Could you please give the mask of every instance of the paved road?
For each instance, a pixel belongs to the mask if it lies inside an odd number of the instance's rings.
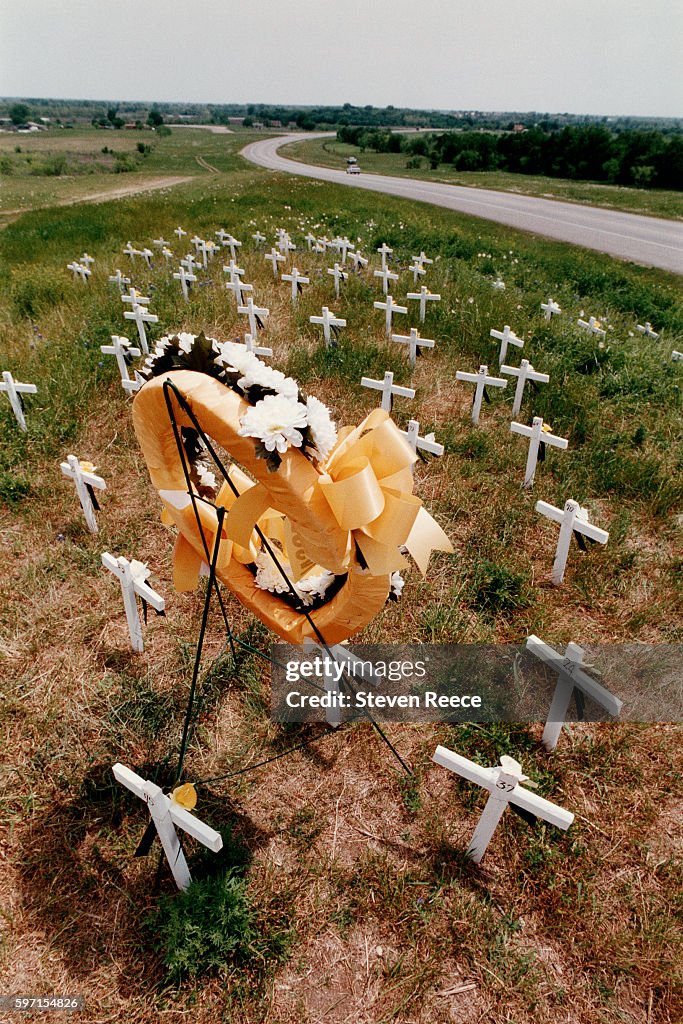
[[[304,164],[278,155],[278,147],[289,143],[323,136],[307,133],[282,136],[251,143],[241,151],[245,158],[261,167],[429,203],[490,220],[547,237],[576,244],[641,264],[683,274],[683,223],[593,207],[509,193],[422,181],[417,179],[370,174],[351,176],[340,170]]]

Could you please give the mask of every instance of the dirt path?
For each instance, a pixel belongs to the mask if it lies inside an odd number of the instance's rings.
[[[194,180],[194,176],[162,176],[145,181],[109,190],[90,193],[82,196],[57,200],[52,203],[48,203],[35,206],[5,210],[0,210],[0,218],[6,222],[32,210],[56,206],[63,207],[83,203],[100,203],[116,199],[174,186]]]
[[[207,161],[203,156],[196,156],[196,161],[201,168],[210,172],[211,173],[220,173],[219,169],[214,166]]]

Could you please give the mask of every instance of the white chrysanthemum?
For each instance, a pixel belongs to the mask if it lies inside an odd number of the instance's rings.
[[[186,332],[182,332],[178,334],[179,347],[179,351],[189,354],[192,350],[196,336]]]
[[[258,358],[254,357],[255,362],[238,381],[238,386],[245,391],[252,386],[258,386],[270,389],[287,398],[296,401],[298,397],[298,386],[295,380],[286,376],[280,371],[274,369],[261,362]]]
[[[335,578],[334,574],[326,570],[320,575],[306,578],[294,583],[294,588],[304,605],[309,606],[313,604],[315,600],[324,596],[327,589],[333,582]]]
[[[305,428],[307,423],[305,406],[281,394],[267,396],[248,411],[241,419],[240,436],[255,437],[263,443],[267,451],[285,453],[290,446],[301,447],[304,438],[299,428]]]
[[[391,576],[391,594],[396,598],[400,597],[405,582],[399,571],[394,571]]]
[[[260,363],[258,359],[253,352],[249,352],[244,345],[234,342],[217,343],[219,354],[214,362],[223,366],[230,371],[243,373],[247,373],[255,369]]]
[[[257,570],[255,578],[256,585],[261,589],[276,593],[282,593],[290,591],[288,585],[279,569],[272,558],[265,550],[257,555],[256,562]],[[289,577],[291,573],[291,567],[282,559],[281,564],[284,571]]]
[[[197,463],[195,468],[196,468],[200,486],[214,490],[217,488],[217,484],[215,475],[206,464],[201,463]]]
[[[334,422],[331,419],[328,408],[314,396],[308,396],[307,401],[307,416],[311,440],[315,448],[320,461],[325,461],[337,442],[337,434]]]

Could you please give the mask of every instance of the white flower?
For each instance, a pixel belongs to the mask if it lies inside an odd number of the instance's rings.
[[[218,348],[219,354],[215,360],[216,363],[225,367],[231,371],[243,373],[247,373],[261,365],[260,362],[253,352],[249,352],[244,345],[234,342],[227,342],[223,343],[218,343]]]
[[[305,428],[307,424],[306,407],[284,395],[279,394],[267,396],[247,411],[241,420],[240,436],[254,437],[263,442],[267,451],[283,453],[291,446],[300,447],[303,441],[303,436],[298,428]]]
[[[282,593],[290,591],[288,585],[274,561],[266,551],[263,551],[257,555],[256,562],[257,570],[255,580],[256,585],[261,589],[276,593]],[[286,575],[290,576],[291,572],[291,567],[282,559],[280,563]]]
[[[298,386],[295,380],[286,376],[280,371],[275,370],[255,357],[255,363],[248,368],[244,374],[238,381],[238,386],[245,391],[255,385],[272,390],[292,401],[296,402],[298,395]]]
[[[391,594],[397,598],[400,597],[405,582],[399,572],[397,570],[391,574]]]
[[[320,461],[325,461],[336,444],[337,438],[337,433],[328,409],[320,400],[310,395],[307,399],[307,418],[310,431],[310,436]]]
[[[309,606],[313,604],[316,599],[324,596],[327,589],[335,579],[334,574],[326,570],[320,575],[306,578],[294,583],[294,588],[304,605]]]
[[[179,346],[179,351],[189,354],[192,350],[196,336],[193,335],[186,332],[182,332],[178,334]]]
[[[208,466],[202,463],[197,463],[195,468],[196,468],[200,485],[205,488],[216,489],[217,485],[215,474],[210,470]]]

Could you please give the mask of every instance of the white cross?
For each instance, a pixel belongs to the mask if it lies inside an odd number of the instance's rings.
[[[121,378],[121,382],[124,389],[130,392],[139,390],[140,385],[138,381],[130,378],[128,371],[128,367],[127,356],[139,357],[141,354],[141,350],[131,346],[127,338],[121,336],[111,335],[112,345],[101,346],[101,353],[109,355],[114,355],[116,358]]]
[[[476,865],[480,863],[507,805],[511,803],[563,830],[568,829],[574,819],[573,814],[522,787],[520,783],[530,780],[522,773],[521,767],[513,758],[503,755],[500,760],[500,766],[486,768],[439,745],[432,758],[436,763],[489,791],[490,795],[468,847],[467,853]]]
[[[542,417],[533,417],[532,426],[527,426],[514,421],[510,425],[511,432],[529,438],[530,443],[528,453],[523,486],[526,489],[531,488],[534,482],[540,446],[548,444],[561,450],[567,450],[569,440],[552,434],[545,426]]]
[[[591,316],[588,321],[586,321],[580,318],[577,320],[577,324],[584,329],[589,331],[592,334],[603,337],[606,335],[606,331],[601,327],[599,322],[595,317]]]
[[[683,353],[673,349],[671,356],[671,361],[678,362],[683,361]]]
[[[498,277],[492,284],[493,289],[501,291],[505,290],[505,283]]]
[[[187,890],[192,880],[175,826],[186,832],[203,845],[214,852],[220,852],[223,844],[221,834],[208,826],[162,791],[161,787],[150,781],[146,781],[122,764],[116,763],[112,769],[115,779],[147,805],[177,886],[181,890]]]
[[[424,323],[426,315],[426,308],[427,302],[441,301],[441,295],[437,293],[431,293],[427,287],[422,285],[419,293],[407,293],[407,299],[419,301],[420,305],[420,314],[419,318],[421,323]]]
[[[135,598],[138,596],[160,613],[164,612],[165,600],[145,582],[151,573],[144,563],[135,560],[129,561],[123,557],[116,557],[105,551],[101,556],[102,565],[116,576],[120,582],[128,628],[132,647],[137,652],[142,652],[144,648],[141,622]]]
[[[172,250],[166,246],[162,248],[162,254],[167,261],[173,258],[174,255]]]
[[[238,306],[238,313],[244,315],[248,316],[251,336],[256,337],[259,329],[263,329],[265,320],[269,315],[269,309],[265,307],[259,307],[255,305],[251,296],[247,298],[246,304]]]
[[[277,281],[279,277],[278,262],[285,262],[285,257],[274,248],[272,248],[270,253],[264,256],[265,260],[271,263],[273,271],[274,279]]]
[[[229,234],[223,244],[228,246],[230,248],[231,258],[233,261],[236,260],[236,250],[242,247],[242,243],[233,236]]]
[[[301,275],[297,268],[293,267],[290,274],[282,274],[281,279],[287,282],[291,282],[291,300],[293,304],[296,304],[298,297],[298,293],[301,288],[301,285],[310,283],[310,278]]]
[[[198,278],[184,267],[186,266],[180,265],[178,272],[173,272],[173,278],[180,282],[183,296],[186,302],[189,301],[189,290],[188,285],[195,284]]]
[[[426,271],[420,262],[416,262],[410,266],[409,269],[413,274],[413,278],[414,284],[417,284],[418,278],[421,276],[426,276]]]
[[[142,256],[146,263],[148,267],[152,267],[152,263],[153,251],[146,247],[140,251],[140,255]]]
[[[391,272],[387,267],[385,267],[381,270],[373,271],[373,276],[382,280],[382,289],[385,296],[389,293],[389,281],[397,282],[399,278],[399,275]]]
[[[273,352],[272,348],[266,347],[259,347],[255,345],[254,338],[251,333],[245,333],[244,338],[244,344],[247,351],[252,353],[257,356],[273,357]]]
[[[381,255],[382,269],[386,269],[387,265],[387,259],[388,255],[393,253],[393,249],[388,246],[384,241],[381,247],[377,248],[377,252]]]
[[[313,247],[312,251],[315,253],[321,254],[326,252],[326,245],[321,241],[317,241]]]
[[[322,316],[311,316],[308,321],[312,324],[322,326],[324,339],[329,348],[331,341],[331,328],[347,327],[347,323],[346,319],[338,318],[331,312],[327,306],[322,306]]]
[[[306,235],[304,239],[307,245],[307,250],[311,252],[313,244],[317,241],[316,237],[313,233],[309,231]]]
[[[86,252],[84,252],[80,258],[80,262],[84,265],[90,270],[92,263],[94,265],[95,259]]]
[[[335,263],[333,268],[327,268],[327,274],[334,277],[335,289],[335,294],[338,299],[340,292],[340,282],[344,282],[348,279],[348,275],[341,267],[339,263]]]
[[[152,240],[152,244],[156,246],[161,249],[168,247],[169,243],[161,235],[160,237]]]
[[[651,338],[658,339],[659,335],[652,327],[651,323],[646,321],[644,325],[637,324],[636,330],[646,336]]]
[[[223,246],[227,245],[225,240],[229,237],[229,233],[224,229],[222,228],[214,232],[215,236],[218,238],[221,245]]]
[[[128,256],[133,260],[135,256],[141,254],[139,250],[135,249],[129,240],[123,250],[123,253]]]
[[[382,391],[381,408],[387,412],[391,412],[392,408],[393,395],[413,399],[416,393],[414,389],[400,386],[393,384],[393,372],[386,370],[383,381],[362,377],[361,381],[361,385],[365,387]]]
[[[235,274],[230,281],[226,282],[225,288],[233,293],[237,307],[243,306],[245,301],[245,293],[253,292],[253,285],[247,284],[242,282],[238,274]]]
[[[291,251],[296,251],[296,246],[292,243],[288,232],[280,229],[278,245],[281,253],[285,256]]]
[[[527,638],[526,646],[529,651],[558,673],[557,683],[541,740],[548,751],[555,749],[575,688],[602,706],[612,716],[619,717],[623,706],[622,702],[603,686],[588,675],[585,670],[590,667],[585,664],[584,659],[585,651],[575,643],[568,642],[564,656],[533,634]]]
[[[568,499],[562,510],[541,500],[536,503],[536,511],[555,522],[560,524],[560,529],[555,558],[552,570],[552,581],[554,585],[560,585],[563,581],[572,536],[576,533],[601,544],[606,544],[609,538],[609,533],[592,525],[588,521],[588,511],[580,506],[578,502]]]
[[[361,269],[368,265],[368,259],[364,258],[360,252],[355,251],[348,253],[348,258],[354,263],[354,269],[357,273]]]
[[[385,312],[385,328],[387,337],[391,337],[392,331],[392,320],[395,313],[407,314],[408,310],[407,307],[396,304],[391,294],[387,294],[385,302],[377,301],[373,303],[374,308],[384,310]]]
[[[541,303],[541,308],[544,312],[544,319],[548,321],[552,320],[553,315],[559,315],[561,312],[561,308],[553,299],[549,297],[547,303]]]
[[[195,251],[199,254],[199,248],[203,240],[197,235],[190,239],[190,243],[195,247]]]
[[[432,265],[434,261],[426,256],[425,252],[423,250],[418,256],[413,256],[411,257],[414,263],[418,263],[419,262],[422,266],[427,265]]]
[[[180,243],[183,237],[187,235],[187,233],[182,227],[178,226],[174,231],[174,234],[176,234]]]
[[[120,292],[123,292],[125,286],[129,286],[131,282],[129,278],[125,277],[122,273],[120,269],[117,269],[114,275],[109,277],[109,282],[114,283],[119,287]]]
[[[159,317],[150,313],[145,307],[136,303],[131,311],[124,311],[124,318],[130,320],[135,321],[138,331],[140,343],[142,350],[145,355],[149,355],[149,349],[145,327],[145,323],[158,323]]]
[[[499,356],[499,366],[505,362],[509,343],[520,348],[524,346],[524,341],[516,336],[516,334],[506,324],[502,332],[492,329],[490,331],[490,336],[501,341]]]
[[[419,347],[434,348],[436,343],[432,340],[424,339],[420,338],[419,331],[415,328],[411,328],[408,336],[392,334],[392,341],[399,343],[409,345],[409,359],[411,367],[415,367],[416,363],[416,359]]]
[[[230,275],[231,281],[233,281],[238,277],[243,277],[245,273],[244,269],[238,266],[235,260],[231,258],[229,264],[223,266],[223,272]]]
[[[199,269],[197,261],[195,257],[192,253],[188,253],[184,258],[180,260],[180,264],[185,267],[188,272],[193,273],[197,269]]]
[[[265,241],[266,241],[266,237],[257,230],[252,236],[251,236],[255,243],[255,248],[260,249]]]
[[[16,382],[9,371],[3,371],[3,381],[0,385],[0,392],[7,393],[11,406],[20,429],[27,432],[27,428],[22,405],[21,394],[37,394],[37,388],[35,385]]]
[[[442,456],[445,450],[443,445],[436,442],[435,441],[433,432],[423,437],[419,436],[419,422],[414,420],[409,420],[407,431],[401,431],[415,453],[419,449],[437,456]]]
[[[121,301],[132,306],[139,305],[148,305],[150,301],[150,298],[144,296],[131,286],[129,294],[121,294]]]
[[[74,262],[67,264],[67,269],[72,271],[74,280],[80,277],[80,278],[83,283],[87,283],[88,279],[92,272],[82,263],[74,261]]]
[[[339,239],[338,250],[341,257],[341,261],[342,265],[346,265],[347,256],[352,244],[348,238],[349,237],[345,236]]]
[[[208,256],[211,251],[212,253],[213,243],[203,239],[200,239],[197,249],[198,254],[201,256],[203,269],[206,269],[208,265]]]
[[[522,359],[519,368],[513,367],[503,364],[500,367],[500,373],[517,377],[517,381],[512,409],[512,415],[515,416],[519,414],[522,402],[524,389],[527,380],[539,383],[549,383],[549,375],[535,371],[528,359]]]
[[[94,473],[94,467],[84,466],[76,456],[69,455],[66,462],[61,462],[60,467],[63,475],[74,482],[77,494],[82,507],[89,531],[95,534],[98,530],[93,500],[89,488],[106,489],[106,483],[102,478]]]
[[[472,409],[472,421],[474,425],[478,425],[481,410],[482,398],[487,397],[486,388],[489,385],[502,388],[506,387],[508,382],[502,378],[488,377],[488,367],[485,365],[481,365],[477,374],[460,371],[456,371],[456,380],[476,384]]]

